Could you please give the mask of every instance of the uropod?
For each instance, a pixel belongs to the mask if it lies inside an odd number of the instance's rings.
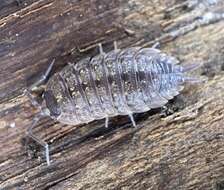
[[[50,165],[49,148],[47,143],[34,135],[32,131],[40,118],[46,116],[65,124],[75,125],[92,122],[91,121],[105,118],[105,126],[108,127],[108,121],[110,117],[121,115],[128,115],[132,122],[133,126],[137,127],[133,117],[133,113],[145,112],[151,109],[164,106],[170,99],[179,94],[186,82],[196,82],[201,81],[196,78],[187,76],[186,73],[195,69],[200,65],[192,64],[185,66],[179,65],[177,59],[162,52],[154,46],[150,48],[133,47],[122,49],[118,49],[115,41],[113,50],[105,54],[100,43],[99,46],[100,54],[96,56],[83,59],[74,64],[70,63],[59,72],[55,73],[47,82],[46,87],[42,95],[42,102],[38,103],[32,94],[32,90],[46,81],[55,61],[53,61],[42,77],[25,92],[35,107],[39,108],[40,112],[35,118],[28,130],[28,135],[38,143],[45,147],[46,160],[48,165]]]

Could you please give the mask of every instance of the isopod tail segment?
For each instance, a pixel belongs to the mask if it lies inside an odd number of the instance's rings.
[[[188,72],[190,72],[196,70],[203,65],[196,63],[192,63],[194,64],[188,64],[190,65],[183,66],[181,71],[185,73]]]
[[[205,79],[193,77],[188,76],[190,77],[186,76],[184,76],[183,81],[183,82],[188,83],[201,83],[205,81]]]
[[[184,73],[188,73],[193,71],[196,70],[202,66],[202,64],[196,63],[192,63],[194,64],[189,64],[185,66],[181,67],[181,72]],[[183,80],[184,83],[200,83],[205,81],[205,79],[201,78],[194,77],[190,76],[184,76],[182,80]]]
[[[48,78],[51,71],[53,67],[55,60],[55,58],[51,63],[46,71],[40,78],[37,82],[36,82],[29,88],[24,91],[24,94],[28,97],[31,102],[33,106],[40,110],[39,114],[35,117],[31,125],[28,129],[26,134],[36,142],[45,148],[45,154],[46,160],[48,167],[50,164],[49,147],[48,143],[41,139],[33,133],[33,130],[34,128],[37,124],[40,119],[44,117],[49,116],[49,114],[47,110],[42,108],[41,104],[37,102],[37,101],[33,95],[32,94],[33,91],[37,89],[40,85],[44,84]]]

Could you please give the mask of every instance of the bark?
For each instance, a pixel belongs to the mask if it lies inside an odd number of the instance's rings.
[[[157,0],[100,0],[25,0],[21,1],[3,0],[0,3],[0,147],[0,189],[100,189],[156,189],[160,190],[189,189],[224,189],[224,79],[224,2],[220,0],[190,0],[186,1],[178,0],[161,1]],[[33,83],[46,69],[52,60],[56,60],[54,72],[58,71],[69,62],[75,62],[87,56],[92,56],[98,53],[97,44],[102,41],[105,52],[113,49],[113,40],[118,41],[118,48],[133,46],[149,47],[156,42],[160,42],[161,50],[178,58],[183,65],[195,62],[203,65],[198,70],[193,72],[192,76],[207,78],[204,82],[193,85],[187,85],[184,91],[167,105],[167,109],[163,112],[159,109],[152,110],[146,113],[134,115],[139,126],[137,129],[133,129],[128,117],[119,117],[111,119],[109,128],[104,128],[104,121],[95,121],[89,124],[80,126],[65,126],[48,118],[40,120],[34,132],[49,143],[52,163],[48,168],[45,161],[43,149],[26,136],[26,131],[31,124],[38,110],[32,107],[27,97],[22,94],[25,88]]]

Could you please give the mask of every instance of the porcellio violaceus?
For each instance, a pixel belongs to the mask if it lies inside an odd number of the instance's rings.
[[[133,47],[121,50],[117,49],[104,54],[103,53],[91,58],[86,58],[75,64],[69,64],[62,70],[51,77],[47,84],[45,95],[46,104],[52,117],[63,123],[75,125],[83,123],[87,123],[95,120],[118,115],[129,115],[133,113],[145,112],[153,108],[157,108],[163,106],[183,89],[183,83],[190,79],[183,74],[190,68],[185,68],[177,64],[178,60],[171,56],[166,55],[159,50],[152,48],[147,48]]]
[[[185,82],[197,82],[197,78],[190,77],[186,76],[186,73],[198,67],[200,65],[192,64],[184,67],[177,64],[180,62],[175,58],[166,54],[155,48],[148,48],[134,47],[123,49],[117,49],[115,44],[115,49],[105,54],[100,45],[100,54],[94,57],[88,57],[74,64],[69,64],[63,68],[60,72],[55,73],[48,81],[43,96],[43,101],[40,106],[31,94],[29,90],[26,91],[33,105],[37,106],[41,111],[38,118],[34,120],[31,126],[28,130],[28,135],[41,145],[45,147],[47,163],[50,164],[48,144],[34,135],[31,131],[41,116],[48,116],[62,123],[73,125],[81,124],[104,118],[106,118],[105,126],[108,127],[108,118],[118,115],[129,115],[134,127],[136,125],[132,115],[134,113],[145,112],[153,108],[157,108],[164,105],[182,90]],[[37,86],[46,80],[52,67],[52,63],[42,78],[32,86]]]

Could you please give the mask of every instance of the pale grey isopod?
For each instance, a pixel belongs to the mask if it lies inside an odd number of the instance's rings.
[[[198,79],[186,76],[186,72],[195,69],[198,65],[194,64],[183,67],[178,64],[178,60],[171,56],[166,55],[159,50],[154,48],[148,48],[134,47],[123,49],[115,49],[107,53],[102,52],[102,46],[100,46],[100,54],[92,58],[88,57],[74,64],[69,64],[60,71],[52,76],[47,83],[45,91],[43,94],[44,101],[40,107],[42,115],[47,115],[62,123],[76,125],[93,121],[99,119],[106,118],[106,127],[108,124],[108,118],[118,115],[129,115],[134,126],[136,126],[135,122],[132,116],[133,113],[145,112],[153,108],[161,107],[181,91],[185,82],[194,82]],[[36,137],[32,133],[32,128],[36,123],[35,121],[29,130],[30,136],[46,148],[47,163],[50,164],[48,146],[46,143]],[[26,91],[34,104],[36,104],[29,91]],[[53,64],[52,63],[44,76],[48,75]],[[40,82],[44,81],[46,77],[43,77]]]

